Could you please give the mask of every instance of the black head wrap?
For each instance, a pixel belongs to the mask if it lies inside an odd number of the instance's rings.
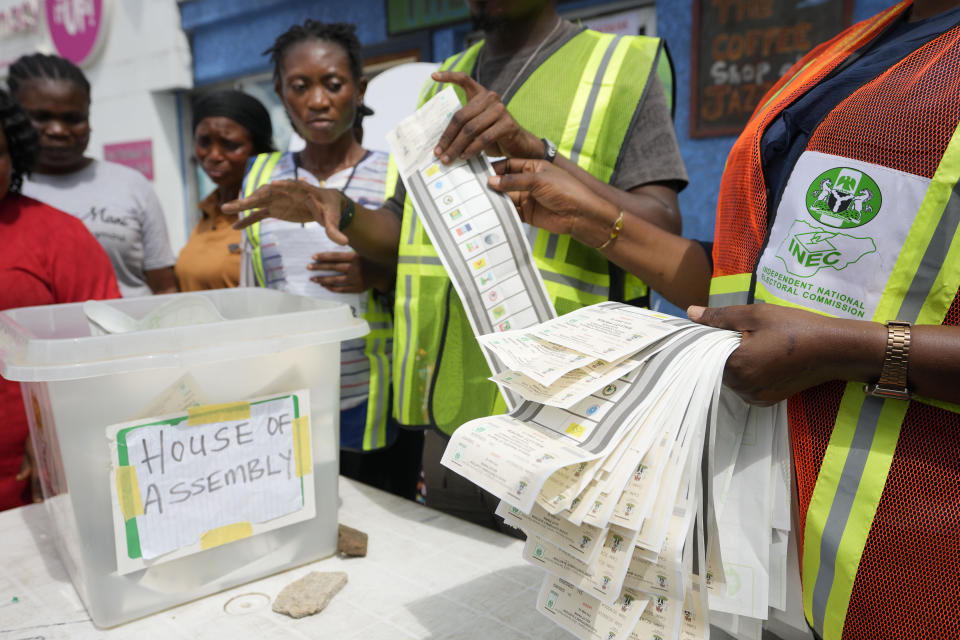
[[[272,126],[268,110],[255,98],[238,90],[218,90],[198,96],[193,103],[193,130],[204,119],[210,117],[226,117],[244,127],[250,134],[256,154],[273,151],[272,134]]]

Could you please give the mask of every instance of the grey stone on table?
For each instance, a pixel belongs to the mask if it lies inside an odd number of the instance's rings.
[[[338,592],[346,585],[349,576],[344,572],[321,572],[313,571],[286,586],[275,599],[272,607],[274,612],[285,614],[293,618],[300,618],[318,613],[324,609]]]
[[[340,524],[338,528],[338,551],[343,555],[355,557],[364,557],[367,553],[367,548],[368,536],[365,532]]]

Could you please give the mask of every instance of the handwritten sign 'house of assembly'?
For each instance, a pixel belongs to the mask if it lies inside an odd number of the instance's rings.
[[[194,407],[184,413],[118,424],[107,428],[112,464],[110,479],[119,573],[124,573],[145,567],[151,561],[166,561],[313,517],[316,512],[312,476],[308,391],[302,390],[290,394],[236,403]]]

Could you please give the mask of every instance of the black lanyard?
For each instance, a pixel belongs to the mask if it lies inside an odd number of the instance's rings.
[[[359,165],[364,162],[371,153],[371,151],[367,150],[362,158],[353,166],[345,184],[339,191],[347,196],[346,192],[352,181]],[[300,165],[299,156],[299,152],[294,152],[293,156],[294,172],[294,179],[299,180],[299,169]],[[322,181],[324,185],[330,177],[326,180]],[[302,222],[300,226],[304,227],[305,226]],[[325,188],[322,184],[320,188]]]
[[[345,184],[339,191],[345,195],[353,179],[359,165],[365,161],[371,153],[371,151],[367,150],[362,158],[353,166]],[[293,156],[294,170],[294,179],[299,179],[299,171],[300,165],[299,156],[299,152],[294,152]],[[328,178],[322,182],[325,184],[329,178]],[[323,185],[320,186],[324,189]]]

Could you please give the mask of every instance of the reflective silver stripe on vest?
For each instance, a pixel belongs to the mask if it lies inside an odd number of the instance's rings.
[[[748,291],[738,291],[738,292],[719,294],[710,294],[708,303],[710,307],[722,307],[747,304],[748,298]]]
[[[834,580],[838,549],[850,515],[852,507],[877,428],[884,400],[874,397],[867,397],[864,401],[838,486],[821,536],[820,562],[812,599],[812,608],[815,629],[822,635],[827,604]],[[949,249],[950,243],[960,223],[960,183],[956,183],[953,190],[897,315],[897,319],[913,323],[917,320],[924,303],[932,288]]]
[[[371,424],[375,430],[379,431],[383,416],[384,406],[386,403],[388,396],[384,383],[385,381],[385,373],[383,363],[383,357],[379,354],[381,343],[380,339],[373,340],[373,349],[374,359],[377,369],[378,396],[379,402],[376,403],[374,420]],[[371,440],[370,444],[372,449],[380,446],[380,438],[378,432]],[[361,444],[362,449],[366,443],[366,436]],[[371,404],[368,401],[368,412]]]
[[[927,247],[916,273],[904,298],[896,318],[889,318],[913,322],[917,319],[940,269],[945,262],[951,241],[955,236],[960,220],[960,182],[954,187],[940,220]]]
[[[249,176],[245,196],[249,196],[258,188],[262,185],[261,180],[263,172],[270,162],[272,154],[267,154],[267,158],[264,159],[257,170],[256,174]]]
[[[405,380],[408,368],[408,363],[412,341],[411,334],[411,328],[410,293],[412,285],[412,275],[405,275],[404,280],[405,290],[407,293],[404,297],[403,311],[405,322],[405,332],[406,330],[404,349],[400,374],[400,383],[398,389],[398,405],[402,414],[405,399],[404,395],[405,389]],[[403,415],[400,416],[402,422]]]
[[[455,68],[465,56],[469,50],[469,48],[459,53],[451,65],[445,68],[447,70]]]
[[[577,163],[590,126],[598,94],[602,86],[602,80],[617,45],[623,36],[617,34],[607,47],[595,76],[589,96],[570,155],[570,161]]]
[[[417,264],[438,265],[442,266],[442,263],[439,257],[435,256],[398,256],[397,264]]]
[[[836,492],[821,536],[820,563],[812,598],[812,608],[815,627],[819,635],[823,633],[823,625],[827,603],[834,580],[837,553],[870,451],[879,420],[884,400],[874,397],[867,397],[864,402]]]
[[[458,54],[457,56],[449,66],[441,66],[440,71],[448,71],[456,67],[470,49],[468,48]],[[449,83],[440,83],[434,82],[430,90],[427,95],[431,98],[435,96],[447,86],[449,86]],[[426,103],[426,100],[422,101]]]
[[[544,280],[550,281],[569,286],[582,292],[604,297],[608,296],[609,290],[609,286],[591,284],[567,275],[541,270],[541,274]]]
[[[407,245],[413,245],[414,243],[416,229],[418,220],[416,212],[414,211],[412,216],[411,216],[409,236],[407,240]]]
[[[258,258],[253,253],[252,249],[260,250],[260,227],[258,222],[245,229],[244,235],[251,250],[251,257],[250,267],[244,266],[243,268],[252,270],[254,284],[263,287],[267,286],[266,269],[261,256],[259,260],[263,281],[261,281],[256,268],[252,263]],[[255,174],[248,176],[244,197],[249,197],[257,189],[270,181],[275,163],[270,169],[270,173],[264,177],[264,172],[273,159],[274,154],[280,152],[271,152],[266,155]],[[245,212],[245,217],[253,211]]]
[[[555,258],[559,235],[554,233],[550,233],[547,240],[547,246],[545,252],[545,257],[548,259],[553,259]]]

